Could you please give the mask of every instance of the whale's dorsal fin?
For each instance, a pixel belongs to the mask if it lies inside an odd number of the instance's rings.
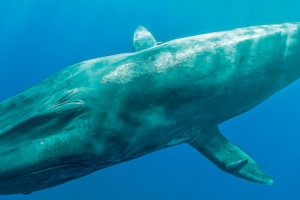
[[[135,52],[143,50],[157,45],[157,43],[155,39],[152,35],[147,29],[142,26],[139,26],[135,31],[133,39],[133,48]]]

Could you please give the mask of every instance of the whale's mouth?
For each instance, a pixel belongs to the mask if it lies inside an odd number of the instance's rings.
[[[27,194],[35,191],[53,187],[72,180],[83,176],[91,173],[97,170],[97,168],[83,164],[63,164],[49,167],[25,174],[7,178],[0,180],[0,195],[13,194],[18,194],[20,193]]]

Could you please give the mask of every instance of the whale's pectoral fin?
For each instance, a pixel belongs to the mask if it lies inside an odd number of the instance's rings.
[[[133,41],[133,48],[135,52],[137,52],[148,48],[153,47],[157,45],[157,43],[155,39],[152,35],[147,29],[142,26],[139,26],[136,30],[134,34]]]
[[[271,185],[273,184],[273,180],[266,172],[262,170],[256,162],[242,150],[237,146],[228,141],[219,131],[218,127],[214,127],[205,131],[197,138],[191,141],[189,144],[198,151],[211,161],[219,168],[224,171],[238,177],[254,182]]]

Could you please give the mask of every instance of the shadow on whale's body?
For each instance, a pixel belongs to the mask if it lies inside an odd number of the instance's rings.
[[[218,125],[225,121],[253,108],[300,77],[300,23],[284,23],[286,24],[257,26],[206,34],[179,39],[159,44],[144,27],[138,27],[134,35],[133,48],[135,52],[105,57],[82,62],[66,68],[34,86],[0,103],[0,194],[27,194],[35,191],[53,187],[113,165],[134,159],[155,151],[183,143],[187,143],[206,157],[222,170],[235,176],[254,182],[271,185],[273,181],[271,177],[259,167],[257,163],[241,149],[227,140],[219,131]]]

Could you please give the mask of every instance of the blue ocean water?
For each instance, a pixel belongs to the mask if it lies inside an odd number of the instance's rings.
[[[299,12],[300,2],[293,0],[243,0],[190,0],[184,1],[172,0],[160,1],[132,0],[122,1],[94,0],[80,1],[62,0],[58,1],[22,0],[0,0],[0,101],[5,99],[39,82],[63,68],[72,64],[88,59],[132,51],[132,39],[134,30],[140,25],[145,26],[155,37],[158,41],[167,41],[177,38],[246,26],[300,21]],[[156,152],[138,159],[102,170],[90,175],[54,188],[25,195],[0,196],[0,200],[52,200],[103,199],[107,200],[124,199],[136,200],[185,199],[215,199],[258,199],[284,199],[295,200],[300,199],[299,189],[300,173],[300,105],[299,80],[276,94],[254,109],[225,123],[220,126],[221,131],[228,139],[237,144],[256,160],[273,178],[276,183],[272,186],[260,185],[242,180],[222,172],[200,154],[185,144]]]

